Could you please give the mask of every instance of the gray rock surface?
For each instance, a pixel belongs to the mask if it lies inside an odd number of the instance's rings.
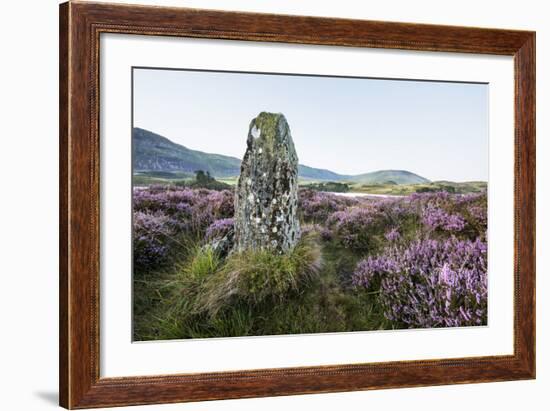
[[[262,112],[251,122],[247,142],[247,148],[241,166],[241,171],[235,195],[235,251],[242,251],[248,249],[269,249],[279,253],[283,253],[292,250],[300,237],[300,228],[297,210],[298,204],[298,159],[287,121],[282,114],[278,114]]]
[[[223,258],[227,256],[230,253],[234,246],[234,231],[232,228],[225,236],[212,239],[209,245],[217,255]]]

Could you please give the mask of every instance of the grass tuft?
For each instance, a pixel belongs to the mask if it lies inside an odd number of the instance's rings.
[[[255,305],[268,301],[277,303],[284,301],[291,293],[297,293],[310,282],[318,276],[321,265],[321,250],[315,235],[308,235],[303,237],[294,249],[288,254],[275,254],[268,250],[249,250],[238,253],[231,254],[227,259],[222,267],[205,281],[202,291],[197,300],[197,308],[199,312],[206,312],[214,317],[225,306],[237,303],[243,303]]]

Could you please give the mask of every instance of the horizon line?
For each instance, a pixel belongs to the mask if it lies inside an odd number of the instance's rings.
[[[331,172],[339,175],[343,177],[355,177],[367,174],[372,174],[380,172],[385,172],[392,171],[409,173],[424,179],[428,180],[429,183],[443,182],[462,183],[468,183],[479,182],[488,183],[488,180],[465,180],[435,179],[434,180],[430,179],[412,171],[404,169],[389,168],[379,169],[371,171],[367,171],[356,174],[351,174],[338,172],[331,169],[307,165],[299,163],[299,166]],[[194,149],[179,143],[175,142],[171,139],[163,135],[151,130],[133,125],[131,129],[140,129],[164,138],[174,144],[186,148],[186,149],[204,154],[224,156],[242,162],[242,159],[240,159],[231,155],[203,151]],[[143,170],[146,171],[161,171],[159,170]],[[135,169],[132,169],[132,173],[134,173]],[[419,185],[423,183],[415,183]],[[316,180],[314,179],[308,178],[311,180]],[[133,133],[132,138],[133,140]]]

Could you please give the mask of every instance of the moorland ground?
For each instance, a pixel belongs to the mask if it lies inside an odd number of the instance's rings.
[[[298,245],[290,254],[278,255],[260,250],[237,253],[221,253],[212,245],[227,237],[233,227],[233,179],[218,181],[204,174],[194,179],[188,176],[136,175],[133,204],[134,245],[133,250],[134,276],[134,340],[148,340],[352,331],[429,327],[484,325],[487,321],[487,216],[485,183],[427,183],[416,185],[381,184],[361,187],[350,185],[345,191],[401,195],[388,198],[346,197],[322,191],[324,183],[305,181],[299,191],[299,203],[302,237]]]

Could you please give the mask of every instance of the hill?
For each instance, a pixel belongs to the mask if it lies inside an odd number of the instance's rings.
[[[240,171],[240,160],[233,157],[216,154],[205,153],[198,151],[189,149],[181,145],[177,144],[162,136],[140,128],[133,128],[133,163],[134,171],[180,172],[193,173],[198,170],[208,171],[211,175],[219,177],[227,177],[239,175]]]
[[[202,170],[217,178],[237,177],[240,173],[240,159],[234,157],[197,151],[176,143],[163,136],[141,128],[133,128],[133,160],[134,174],[146,174],[152,177],[159,177],[162,173],[166,179],[171,175],[191,175],[198,170]],[[412,184],[429,183],[428,179],[404,170],[383,170],[357,175],[344,175],[329,170],[316,168],[299,164],[299,177],[306,180],[319,181],[346,182],[364,184]]]
[[[416,184],[429,183],[430,180],[408,171],[404,170],[381,170],[377,171],[353,176],[352,175],[349,181],[364,184],[386,184],[390,183],[401,184]]]

